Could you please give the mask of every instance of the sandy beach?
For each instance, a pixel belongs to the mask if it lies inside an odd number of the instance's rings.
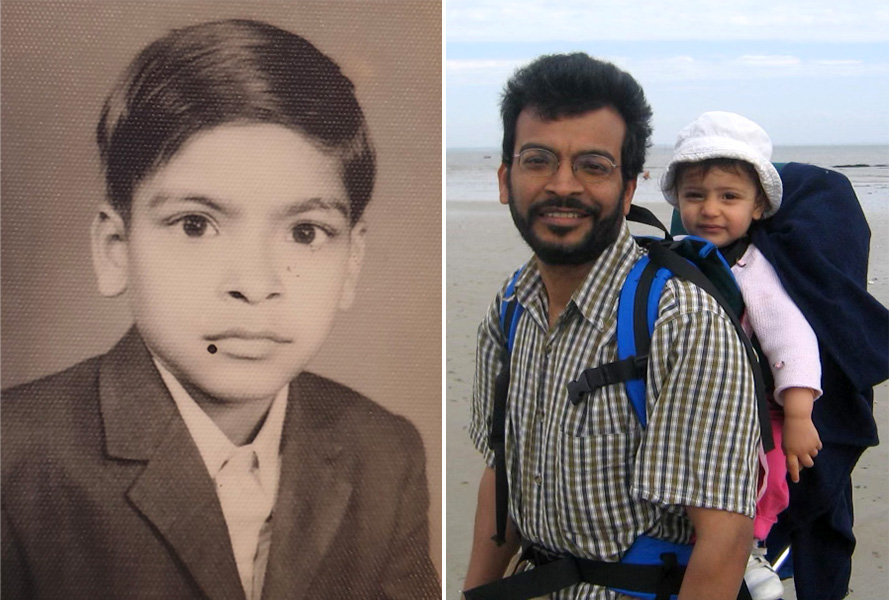
[[[447,202],[446,333],[446,441],[447,445],[446,494],[446,597],[455,599],[463,581],[469,556],[478,480],[483,468],[483,461],[469,440],[466,430],[473,375],[475,339],[477,326],[502,281],[531,255],[516,232],[507,209],[492,198],[490,202]],[[889,470],[889,445],[884,444],[866,451],[854,472],[855,529],[858,543],[854,558],[850,600],[865,600],[886,597],[887,561],[889,554]],[[874,257],[886,257],[889,237],[889,206],[877,211],[865,211],[872,231],[869,279],[871,291],[882,304],[889,305],[889,264]],[[889,388],[885,382],[875,392],[875,413],[880,431],[885,434],[889,418]],[[669,223],[670,206],[662,202],[648,205],[665,223]],[[785,583],[785,600],[795,600],[792,581]]]

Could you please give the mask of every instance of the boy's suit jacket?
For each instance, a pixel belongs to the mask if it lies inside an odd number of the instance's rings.
[[[214,484],[140,336],[132,329],[108,354],[85,361],[63,372],[5,392],[2,407],[2,587],[3,598],[99,599],[103,598],[243,600],[244,596]],[[279,494],[273,515],[273,536],[262,600],[305,598],[439,598],[441,590],[427,552],[427,494],[422,443],[412,425],[349,389],[313,374],[302,374],[292,383],[282,442],[282,461]]]

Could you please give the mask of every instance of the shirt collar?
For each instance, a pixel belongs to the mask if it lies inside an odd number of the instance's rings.
[[[238,449],[191,397],[175,376],[166,369],[154,356],[154,362],[180,413],[196,445],[210,476],[214,479],[224,464]],[[289,386],[285,386],[277,394],[272,403],[261,428],[251,443],[247,445],[256,453],[259,465],[259,478],[263,489],[274,492],[277,486],[280,464],[279,451],[288,396]]]
[[[618,293],[628,273],[637,260],[644,252],[634,241],[627,224],[624,219],[617,239],[597,258],[585,279],[572,296],[569,309],[573,307],[581,313],[585,319],[598,329],[605,330],[609,316],[613,314]],[[544,314],[546,305],[545,290],[540,274],[536,258],[532,258],[523,270],[516,282],[516,297],[521,305],[527,308],[534,306]]]

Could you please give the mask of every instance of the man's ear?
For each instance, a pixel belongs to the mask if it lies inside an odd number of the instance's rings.
[[[637,178],[628,180],[623,193],[622,202],[623,213],[625,217],[629,212],[637,185]]]
[[[509,175],[509,168],[505,163],[502,162],[498,170],[499,195],[499,199],[502,204],[507,205],[509,202],[509,183],[508,179]]]
[[[97,277],[99,292],[106,297],[115,297],[120,295],[127,289],[128,281],[128,262],[127,229],[122,217],[108,203],[102,203],[91,226],[91,238],[93,265]]]
[[[363,262],[365,253],[365,240],[367,227],[365,221],[361,220],[352,227],[350,234],[350,254],[347,267],[346,276],[339,302],[339,309],[346,310],[352,306],[355,297],[358,279]]]

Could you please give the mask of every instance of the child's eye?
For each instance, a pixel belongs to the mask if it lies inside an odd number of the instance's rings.
[[[310,246],[314,248],[322,244],[335,235],[335,232],[329,230],[319,225],[311,223],[302,223],[295,225],[291,230],[292,239],[298,244]]]
[[[208,218],[204,216],[195,214],[190,214],[177,219],[173,224],[178,225],[186,236],[194,238],[199,238],[209,234],[217,232]]]

